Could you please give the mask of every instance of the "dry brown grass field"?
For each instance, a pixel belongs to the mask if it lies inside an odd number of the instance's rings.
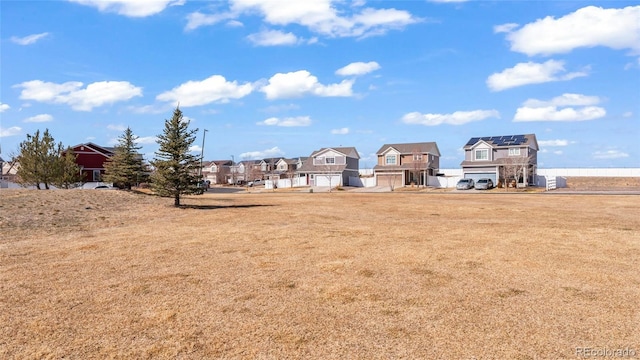
[[[234,359],[537,359],[578,358],[575,348],[632,349],[640,357],[640,196],[524,194],[356,193],[282,193],[206,195],[184,198],[184,208],[173,208],[171,199],[118,191],[82,190],[56,191],[1,190],[0,199],[0,359]]]

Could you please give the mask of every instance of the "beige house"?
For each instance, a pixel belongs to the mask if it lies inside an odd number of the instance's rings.
[[[420,186],[428,185],[428,176],[434,176],[438,173],[440,158],[441,154],[435,142],[421,142],[419,143],[385,144],[377,151],[377,163],[374,167],[374,174],[377,186],[387,185],[394,187],[401,187],[413,184]]]

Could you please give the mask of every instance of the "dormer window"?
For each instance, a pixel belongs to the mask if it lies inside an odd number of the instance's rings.
[[[325,160],[325,164],[330,165],[336,164],[335,163],[335,158],[333,157],[326,157]]]
[[[474,153],[476,162],[477,161],[485,161],[489,160],[489,158],[488,149],[476,149]]]
[[[509,156],[519,156],[521,155],[520,148],[509,148]]]

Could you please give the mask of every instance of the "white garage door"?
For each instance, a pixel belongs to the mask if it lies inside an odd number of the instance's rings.
[[[469,178],[474,180],[474,182],[482,178],[488,178],[492,180],[495,185],[497,180],[496,178],[496,174],[492,172],[490,173],[465,173],[464,176],[465,178]]]
[[[340,184],[340,175],[332,175],[316,174],[315,177],[315,186],[329,186],[333,187],[341,185]]]

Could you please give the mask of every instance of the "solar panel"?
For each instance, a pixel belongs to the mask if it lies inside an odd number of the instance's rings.
[[[466,145],[468,145],[466,146],[472,145],[479,141],[479,138],[475,137],[473,138],[471,138]]]
[[[491,141],[491,137],[482,137],[481,139],[484,141]]]

